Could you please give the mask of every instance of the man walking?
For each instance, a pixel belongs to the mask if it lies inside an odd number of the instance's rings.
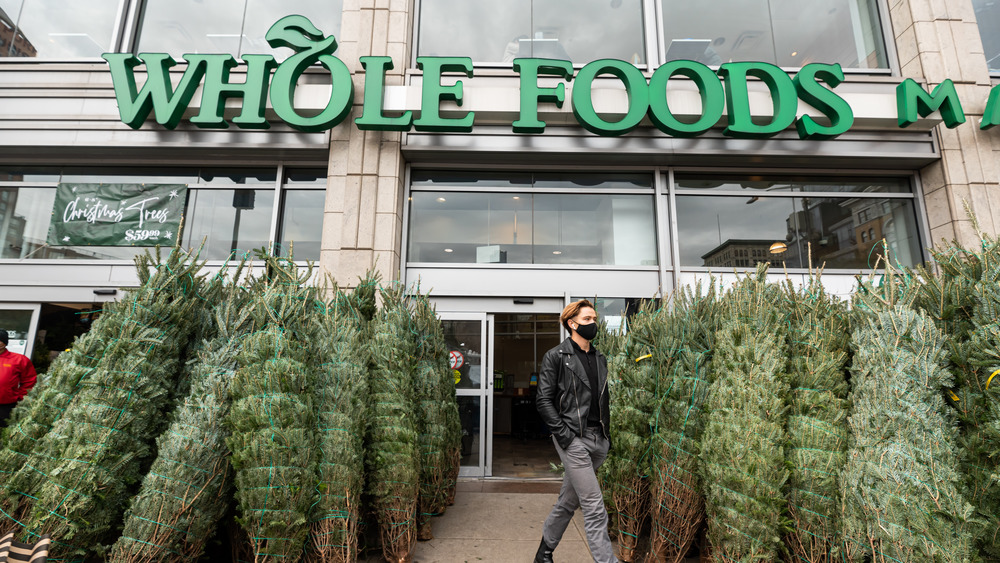
[[[0,330],[0,429],[4,428],[14,407],[36,383],[36,374],[33,364],[26,356],[12,352],[6,348],[10,338],[7,331]]]
[[[582,508],[587,539],[594,561],[598,563],[617,563],[608,532],[608,517],[596,473],[608,454],[610,417],[606,359],[590,342],[598,333],[597,313],[589,301],[583,300],[569,304],[562,312],[560,320],[571,336],[543,356],[536,401],[538,412],[551,430],[556,449],[563,463],[564,478],[557,502],[544,523],[542,540],[535,557],[535,563],[553,563],[552,554],[578,507]]]

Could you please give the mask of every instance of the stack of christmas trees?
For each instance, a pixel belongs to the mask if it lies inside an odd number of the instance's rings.
[[[96,328],[104,334],[85,340],[71,360],[80,357],[80,351],[90,350],[97,356],[60,374],[59,393],[45,395],[61,404],[66,397],[71,397],[60,417],[51,424],[51,429],[36,439],[20,470],[5,479],[0,503],[7,526],[17,525],[21,536],[29,541],[43,533],[53,535],[52,554],[65,559],[81,558],[96,549],[120,523],[134,485],[144,477],[155,452],[154,441],[166,427],[164,413],[172,410],[172,401],[177,395],[185,349],[198,324],[207,316],[209,303],[202,295],[206,287],[200,264],[184,251],[175,250],[164,260],[146,255],[136,260],[141,283],[139,288],[128,293],[124,301],[107,312]],[[22,428],[42,429],[49,424],[51,409],[29,409],[41,415],[40,423],[32,425],[21,418]],[[97,350],[90,349],[96,341],[105,345]],[[59,362],[65,368],[71,364]]]

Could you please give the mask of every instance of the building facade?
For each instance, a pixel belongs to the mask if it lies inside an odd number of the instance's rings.
[[[925,262],[933,245],[978,238],[967,209],[986,233],[1000,231],[999,134],[989,129],[992,90],[1000,75],[1000,8],[982,0],[742,0],[720,3],[673,0],[290,0],[276,4],[242,0],[100,0],[76,6],[54,0],[0,0],[0,324],[16,332],[25,350],[64,348],[116,289],[136,283],[131,257],[142,249],[128,246],[60,245],[49,240],[57,189],[76,184],[186,184],[180,245],[201,248],[209,267],[222,268],[229,258],[259,248],[313,261],[347,287],[371,269],[430,292],[447,326],[468,440],[462,470],[471,475],[510,475],[515,465],[498,454],[506,434],[532,436],[538,428],[517,406],[530,398],[540,355],[561,338],[557,314],[569,300],[590,297],[613,324],[640,301],[707,279],[713,272],[724,284],[759,262],[770,262],[775,276],[803,280],[810,266],[821,267],[830,290],[846,297],[881,258],[906,267]],[[268,42],[271,25],[291,14],[305,16],[321,34],[305,35],[310,46],[335,35],[337,66],[318,55],[295,74],[287,108],[274,107],[275,77],[258,123],[243,125],[249,96],[197,88],[170,124],[159,101],[149,117],[127,125],[127,88],[113,78],[107,53],[166,53],[179,63],[162,74],[177,92],[200,54],[229,54],[243,63],[217,72],[231,83],[251,82],[253,56],[274,55],[268,72],[301,55],[291,45]],[[901,127],[900,86],[909,78],[927,92],[952,84],[965,122],[956,123],[936,107]],[[330,127],[301,126],[326,114],[347,77],[354,87],[347,114]],[[147,58],[132,70],[138,96],[151,73]],[[779,77],[738,65],[749,62],[768,65]],[[808,85],[809,81],[842,100],[841,106]],[[848,110],[851,123],[831,134]]]

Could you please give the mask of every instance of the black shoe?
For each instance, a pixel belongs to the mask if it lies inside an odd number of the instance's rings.
[[[535,556],[534,563],[554,563],[552,556],[554,549],[549,547],[545,542],[543,537]]]

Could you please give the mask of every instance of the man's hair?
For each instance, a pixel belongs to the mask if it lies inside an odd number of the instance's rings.
[[[577,316],[582,308],[587,308],[596,309],[592,303],[588,300],[585,299],[571,303],[565,307],[560,316],[560,321],[567,332],[572,332],[567,321]]]

